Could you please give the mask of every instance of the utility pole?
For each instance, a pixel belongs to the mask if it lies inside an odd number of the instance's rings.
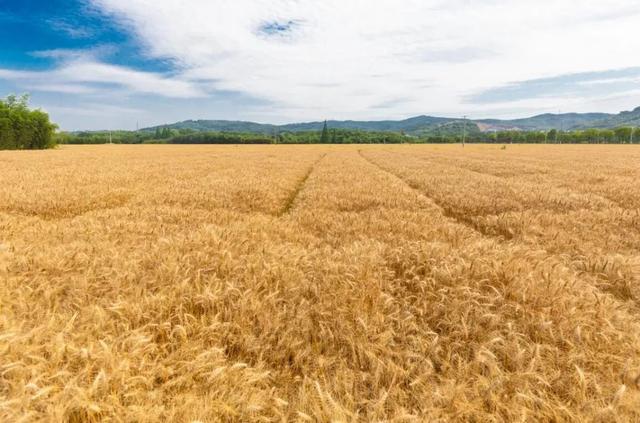
[[[466,125],[467,115],[463,116],[463,133],[462,142],[462,146],[464,149],[466,138]]]

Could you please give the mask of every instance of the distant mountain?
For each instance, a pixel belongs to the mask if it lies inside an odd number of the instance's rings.
[[[489,119],[471,120],[467,121],[469,131],[478,131],[486,132],[500,130],[540,130],[561,129],[568,130],[590,128],[614,128],[620,126],[640,126],[640,106],[632,111],[626,111],[618,114],[592,113],[543,114],[527,118],[509,120]],[[446,133],[452,130],[458,131],[463,124],[463,119],[428,116],[418,116],[404,120],[364,121],[328,121],[329,128],[374,131],[404,132],[412,135]],[[216,120],[188,120],[182,122],[142,129],[142,131],[154,131],[158,128],[187,129],[198,131],[243,132],[270,134],[277,132],[320,131],[325,123],[321,121],[280,125],[264,124],[252,122]]]
[[[144,131],[154,131],[158,128],[181,129],[188,129],[199,131],[242,132],[248,132],[270,134],[276,132],[287,131],[291,132],[318,131],[322,129],[324,121],[296,123],[281,125],[262,124],[258,123],[241,121],[207,120],[188,120],[181,122],[141,129]],[[443,118],[424,116],[420,116],[400,121],[328,121],[328,126],[332,128],[371,131],[416,132],[426,128],[433,128],[443,124],[459,121],[460,119]]]
[[[431,128],[460,119],[455,119],[424,116],[419,116],[404,120],[396,121],[389,120],[383,121],[328,121],[329,128],[344,129],[349,129],[371,131],[390,131],[397,132],[404,131],[409,133],[419,131],[425,128]],[[309,123],[287,124],[279,127],[280,130],[292,132],[314,130],[321,130],[325,122],[311,122]]]
[[[586,113],[582,114],[574,113],[568,113],[566,114],[543,114],[528,118],[509,120],[503,120],[489,119],[475,121],[478,123],[487,125],[492,129],[505,129],[538,130],[562,129],[566,130],[579,128],[585,126],[593,126],[594,122],[607,120],[614,115],[602,113]]]
[[[623,126],[627,126],[640,127],[640,107],[636,107],[633,111],[624,111],[616,115],[608,115],[608,116],[590,123],[590,127],[603,128],[611,128]]]
[[[166,127],[170,129],[189,129],[197,131],[209,131],[232,132],[270,133],[279,128],[275,125],[241,121],[211,120],[188,120],[172,124],[142,129],[142,131],[154,131],[158,128],[162,129]]]

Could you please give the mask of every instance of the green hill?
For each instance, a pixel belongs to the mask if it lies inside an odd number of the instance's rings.
[[[606,120],[614,115],[602,113],[586,113],[582,114],[574,113],[568,113],[566,114],[543,114],[528,118],[511,120],[502,120],[490,119],[477,121],[478,123],[490,125],[494,129],[509,129],[532,130],[539,130],[562,129],[567,130],[580,128],[586,126],[592,126],[593,122]]]
[[[627,126],[640,127],[640,107],[636,107],[633,111],[625,111],[620,113],[616,115],[610,115],[602,119],[590,123],[590,127],[601,128],[613,128],[623,126]]]
[[[491,119],[467,120],[467,127],[470,132],[479,131],[486,132],[502,130],[548,130],[552,129],[565,130],[592,128],[613,128],[621,126],[640,126],[640,106],[634,110],[622,112],[618,114],[588,113],[543,114],[527,118],[509,120]],[[454,131],[460,131],[463,121],[459,118],[435,117],[431,116],[419,116],[403,120],[366,121],[341,121],[333,120],[327,122],[330,128],[339,129],[358,130],[382,132],[403,132],[410,135],[437,135]],[[180,130],[273,134],[281,132],[293,132],[320,131],[324,125],[322,121],[277,125],[240,121],[212,120],[189,120],[181,122],[143,129],[142,131],[154,131],[158,128],[166,128]]]

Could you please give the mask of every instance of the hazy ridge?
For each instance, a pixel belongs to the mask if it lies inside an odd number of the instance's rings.
[[[632,111],[625,111],[617,114],[595,113],[542,114],[527,118],[509,120],[493,119],[468,120],[470,131],[479,130],[485,132],[498,130],[515,129],[524,131],[557,129],[562,130],[569,130],[589,128],[613,128],[621,126],[640,126],[640,106]],[[180,122],[146,128],[142,131],[153,131],[157,128],[186,129],[202,131],[248,132],[271,134],[277,132],[297,132],[322,130],[324,121],[306,122],[277,125],[243,121],[211,120],[187,120]],[[444,129],[452,125],[456,126],[462,122],[462,118],[454,118],[427,116],[418,116],[403,120],[359,121],[349,120],[343,121],[331,120],[327,122],[330,128],[372,131],[384,131],[403,132],[411,134],[420,134]]]

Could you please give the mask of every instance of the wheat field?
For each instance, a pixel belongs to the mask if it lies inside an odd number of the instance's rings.
[[[295,146],[67,146],[51,151],[0,152],[0,422],[287,422],[421,422],[640,421],[640,150],[632,146],[429,146],[425,145]]]

